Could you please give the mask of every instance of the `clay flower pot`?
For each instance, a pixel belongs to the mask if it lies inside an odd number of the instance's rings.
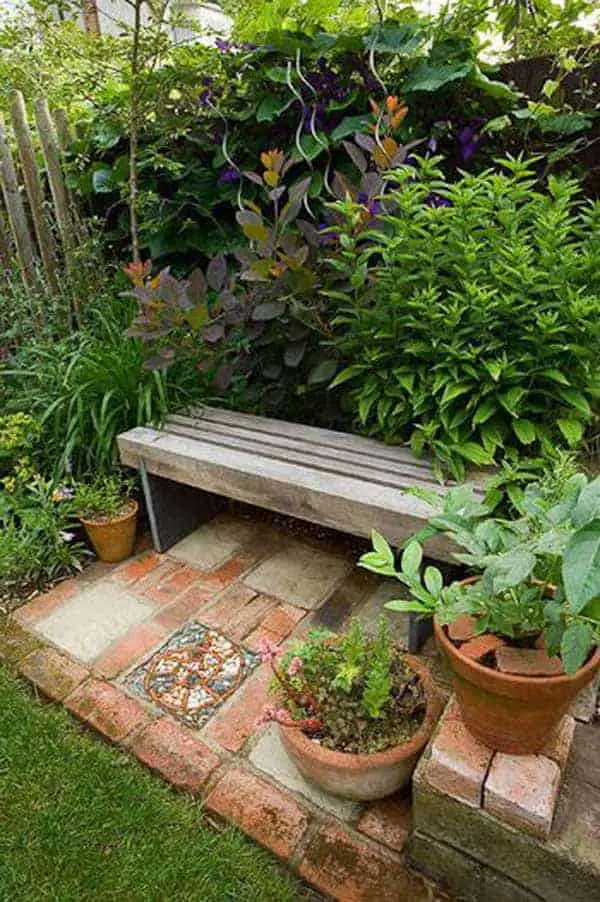
[[[96,554],[101,561],[108,562],[119,562],[129,557],[132,553],[135,544],[138,508],[138,502],[131,499],[125,512],[113,518],[106,518],[98,517],[92,520],[80,518]]]
[[[539,677],[530,677],[503,673],[484,666],[466,657],[452,643],[435,617],[434,624],[435,635],[439,647],[451,667],[457,701],[465,724],[473,736],[492,749],[509,754],[534,754],[540,752],[551,737],[554,730],[581,690],[590,683],[600,667],[600,649],[596,649],[586,664],[576,674]]]
[[[305,778],[328,792],[341,797],[361,801],[376,800],[392,794],[408,784],[419,757],[431,735],[441,712],[441,702],[428,668],[414,657],[405,654],[405,660],[421,679],[426,694],[426,711],[424,720],[420,727],[405,744],[378,752],[360,754],[341,752],[329,749],[312,740],[299,729],[280,724],[279,729],[283,744],[288,754]]]

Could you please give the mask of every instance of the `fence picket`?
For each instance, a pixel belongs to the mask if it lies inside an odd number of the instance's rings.
[[[29,287],[34,287],[37,281],[34,246],[30,234],[25,209],[19,189],[17,174],[8,141],[4,120],[0,114],[0,184],[21,268],[24,283]]]

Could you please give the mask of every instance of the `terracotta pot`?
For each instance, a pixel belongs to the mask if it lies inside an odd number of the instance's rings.
[[[426,712],[424,721],[411,738],[402,745],[379,752],[359,754],[340,752],[329,749],[312,740],[299,729],[279,725],[280,735],[287,752],[305,778],[332,794],[353,800],[368,801],[382,798],[391,794],[408,784],[419,757],[431,735],[441,712],[441,702],[428,668],[414,657],[406,654],[405,659],[409,665],[419,676],[424,686],[426,697]]]
[[[451,667],[455,692],[464,722],[473,736],[492,749],[511,754],[534,754],[540,752],[551,737],[554,730],[581,690],[589,684],[600,667],[600,648],[596,650],[588,662],[575,675],[560,675],[549,677],[529,677],[503,673],[484,666],[462,655],[449,639],[436,618],[434,622],[435,635],[439,647]]]
[[[108,562],[118,562],[124,560],[132,554],[135,542],[138,510],[138,503],[132,499],[128,510],[113,519],[105,519],[91,520],[80,518],[96,554],[101,561]]]

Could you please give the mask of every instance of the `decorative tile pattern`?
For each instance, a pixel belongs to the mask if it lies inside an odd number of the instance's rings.
[[[232,695],[259,661],[258,656],[233,642],[219,632],[197,622],[191,622],[175,634],[149,659],[130,674],[125,684],[138,694],[179,719],[189,726],[198,728],[204,725],[226,699]]]

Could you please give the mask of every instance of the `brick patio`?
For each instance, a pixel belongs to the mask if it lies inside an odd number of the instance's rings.
[[[147,548],[121,566],[92,565],[81,577],[61,584],[16,611],[4,636],[0,636],[0,658],[18,666],[20,673],[47,696],[64,704],[73,714],[128,751],[176,787],[200,795],[211,815],[231,822],[288,863],[317,890],[342,902],[426,902],[447,897],[405,865],[405,844],[411,831],[411,808],[408,798],[396,798],[366,805],[335,798],[307,784],[284,753],[275,725],[256,726],[267,698],[270,671],[253,655],[262,636],[281,644],[315,626],[339,629],[355,613],[368,625],[373,624],[385,599],[401,594],[402,588],[356,568],[357,549],[344,540],[299,538],[272,524],[229,513],[220,515],[162,556]],[[444,781],[444,791],[474,807],[481,804],[484,777],[490,808],[506,809],[501,759],[489,776],[492,755],[481,747],[468,750],[469,740],[455,723],[428,763],[432,775]],[[183,698],[171,673],[187,673],[186,635],[200,629],[218,645],[235,690],[219,699],[205,722],[193,707],[194,679]],[[424,653],[444,688],[445,676],[431,647]],[[465,761],[463,771],[448,778],[448,762],[456,761],[457,747]],[[407,623],[396,616],[393,627],[399,640],[405,638]],[[547,769],[559,767],[548,757]]]

